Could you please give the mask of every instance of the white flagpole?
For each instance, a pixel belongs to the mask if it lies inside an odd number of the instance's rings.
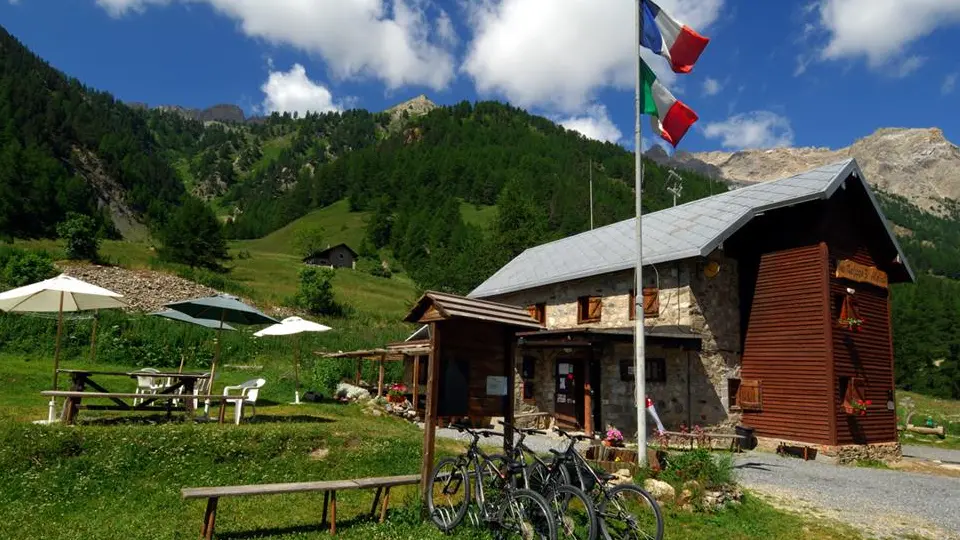
[[[642,211],[641,202],[643,179],[642,148],[641,115],[642,109],[641,102],[643,89],[642,84],[641,49],[642,27],[642,0],[638,0],[635,11],[636,74],[635,103],[636,112],[635,135],[635,213],[636,255],[634,309],[635,326],[634,331],[635,365],[634,369],[636,394],[635,399],[637,410],[637,431],[638,453],[637,462],[641,467],[647,463],[646,443],[645,390],[644,320],[642,278],[642,224],[641,219]]]

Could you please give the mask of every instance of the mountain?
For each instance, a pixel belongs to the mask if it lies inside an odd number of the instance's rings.
[[[5,30],[0,27],[0,235],[7,237],[55,236],[55,227],[70,211],[94,216],[108,232],[130,235],[144,234],[142,223],[162,220],[171,206],[177,205],[186,191],[169,164],[158,155],[158,147],[140,113],[118,102],[109,94],[91,89],[58,71],[31,52]]]
[[[671,158],[657,147],[646,155],[657,162],[698,171],[715,178],[723,178],[740,183],[752,183],[784,177],[850,157],[855,157],[869,180],[874,186],[887,193],[903,197],[920,208],[941,215],[949,215],[950,210],[945,204],[945,199],[960,200],[960,148],[946,139],[942,131],[937,128],[916,129],[898,128],[882,128],[847,147],[835,150],[814,147],[798,148],[783,148],[729,152],[678,153]]]

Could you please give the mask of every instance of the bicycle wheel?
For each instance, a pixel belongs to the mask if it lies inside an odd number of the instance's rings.
[[[470,494],[468,477],[466,468],[460,464],[456,458],[444,458],[438,462],[427,487],[427,509],[431,520],[442,531],[447,532],[459,525],[465,517],[470,501]]]
[[[545,497],[548,502],[556,520],[558,538],[577,540],[595,540],[600,532],[596,510],[591,500],[580,488],[567,484],[555,486]]]
[[[556,467],[552,473],[545,464],[536,461],[529,465],[526,474],[528,481],[526,487],[538,493],[543,494],[549,492],[552,487],[567,484],[572,484],[568,467],[563,464],[559,466],[551,463],[551,467]]]
[[[508,493],[505,502],[501,506],[496,520],[501,534],[498,538],[515,538],[525,540],[556,540],[557,536],[556,523],[549,504],[542,495],[527,489],[518,489]]]
[[[633,540],[644,539],[661,540],[663,536],[663,520],[659,506],[653,497],[639,486],[632,484],[621,484],[608,491],[605,497],[597,508],[601,531],[605,540]]]

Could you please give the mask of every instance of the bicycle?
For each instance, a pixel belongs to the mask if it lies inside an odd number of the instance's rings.
[[[474,430],[464,426],[452,425],[456,430],[472,435],[472,440],[466,452],[456,457],[444,458],[437,462],[428,485],[426,505],[430,518],[441,531],[448,532],[462,523],[467,514],[471,501],[474,496],[478,512],[470,517],[474,525],[485,523],[507,537],[512,533],[523,539],[557,540],[556,526],[549,504],[542,495],[525,488],[517,488],[513,477],[520,472],[517,464],[498,454],[489,457],[479,446],[480,437],[502,436],[496,432],[485,430]]]
[[[525,456],[528,452],[533,458],[535,463],[543,463],[535,452],[523,442],[528,434],[546,435],[546,432],[534,429],[517,427],[506,421],[501,421],[500,424],[511,429],[518,435],[513,445],[513,453],[507,456],[509,460],[520,465],[524,488],[541,493],[550,504],[557,522],[558,536],[576,540],[595,540],[598,536],[599,526],[596,508],[588,495],[581,489],[567,482],[545,485],[535,477],[531,483],[530,472]]]
[[[549,489],[555,484],[573,484],[591,496],[595,506],[601,532],[605,540],[612,540],[645,538],[661,540],[663,536],[663,518],[658,504],[652,496],[638,485],[623,483],[613,486],[608,483],[618,477],[604,471],[594,469],[576,449],[576,442],[594,439],[589,435],[573,434],[557,428],[560,434],[571,441],[565,451],[549,450],[554,456],[553,460],[546,462],[533,455],[535,462],[531,464],[530,476],[533,480],[532,488]]]

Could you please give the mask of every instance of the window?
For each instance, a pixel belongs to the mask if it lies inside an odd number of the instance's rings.
[[[666,362],[665,358],[647,358],[645,361],[645,382],[661,383],[666,382]],[[626,382],[635,380],[634,371],[634,359],[620,359],[620,380]]]
[[[578,299],[578,324],[597,322],[601,321],[602,311],[602,297],[598,296],[583,296]]]
[[[655,287],[645,287],[643,290],[643,300],[644,318],[655,318],[659,317],[660,306],[659,305],[659,290]],[[636,302],[635,290],[631,289],[629,295],[629,320],[635,320]]]
[[[732,409],[739,409],[739,405],[737,403],[737,396],[740,386],[740,382],[741,382],[739,378],[729,378],[728,381],[728,406]]]
[[[739,382],[736,397],[736,404],[742,411],[762,411],[762,388],[761,381],[757,380],[743,380]]]
[[[533,356],[525,355],[522,359],[521,373],[522,385],[522,399],[525,401],[533,401],[535,398],[534,382],[535,376],[536,358]]]
[[[528,306],[527,309],[530,314],[530,316],[542,324],[546,325],[546,313],[545,311],[546,307],[546,303],[539,303]]]

